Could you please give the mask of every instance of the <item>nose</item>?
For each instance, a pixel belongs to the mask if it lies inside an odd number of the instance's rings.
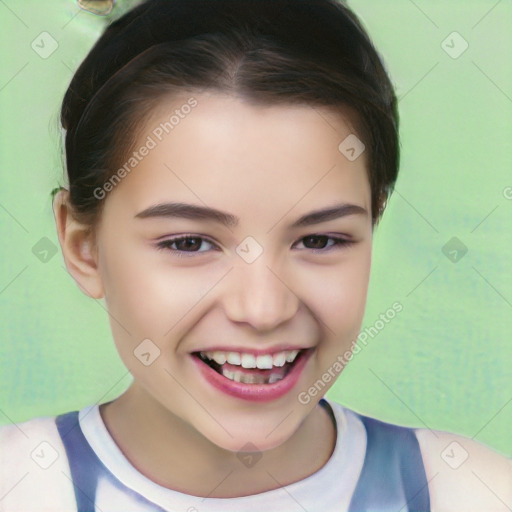
[[[243,262],[235,267],[229,276],[224,296],[224,307],[226,314],[231,321],[250,324],[253,328],[259,331],[269,331],[293,318],[300,305],[300,301],[289,281],[289,276],[276,265],[270,268],[268,260],[262,256],[250,264]]]

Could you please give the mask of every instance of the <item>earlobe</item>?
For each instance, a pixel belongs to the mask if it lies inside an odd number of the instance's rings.
[[[94,233],[89,226],[78,222],[73,216],[69,201],[69,190],[61,190],[55,196],[53,202],[53,208],[58,236],[64,260],[68,271],[85,294],[92,298],[98,299],[104,296],[103,286],[98,266],[97,250],[94,239]]]

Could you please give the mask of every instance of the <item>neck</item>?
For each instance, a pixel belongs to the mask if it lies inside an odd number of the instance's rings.
[[[214,498],[227,498],[251,495],[275,489],[306,478],[323,467],[331,455],[336,441],[336,428],[330,413],[319,404],[314,408],[291,437],[278,447],[263,452],[263,458],[253,465],[249,459],[247,465],[242,464],[236,453],[217,446],[188,424],[165,408],[134,382],[125,393],[113,401],[100,406],[100,413],[111,436],[124,455],[139,472],[159,485],[190,495]]]

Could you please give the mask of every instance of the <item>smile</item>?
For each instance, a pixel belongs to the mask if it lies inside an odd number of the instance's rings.
[[[202,374],[210,384],[226,393],[243,399],[260,401],[276,399],[289,391],[295,384],[313,349],[309,348],[298,350],[287,350],[269,354],[261,354],[257,355],[230,351],[201,351],[192,353],[193,358],[198,365]]]
[[[199,357],[208,365],[228,379],[238,382],[242,382],[248,384],[271,384],[279,381],[285,376],[293,364],[300,350],[290,350],[288,351],[283,351],[273,354],[255,355],[247,353],[229,352],[216,351],[212,352],[200,352]],[[255,371],[245,371],[247,370],[257,370]]]

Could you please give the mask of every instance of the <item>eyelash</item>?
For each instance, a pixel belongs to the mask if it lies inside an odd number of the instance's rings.
[[[179,257],[191,257],[196,254],[201,254],[209,251],[185,251],[171,248],[170,246],[176,243],[187,240],[198,240],[205,241],[215,246],[217,245],[214,242],[203,236],[193,235],[181,235],[178,237],[171,238],[160,242],[156,245],[158,250],[167,250]],[[325,238],[328,240],[333,240],[335,244],[319,249],[308,249],[314,253],[326,253],[337,247],[340,249],[354,244],[353,240],[321,234],[310,234],[301,238],[300,241],[310,238]]]

